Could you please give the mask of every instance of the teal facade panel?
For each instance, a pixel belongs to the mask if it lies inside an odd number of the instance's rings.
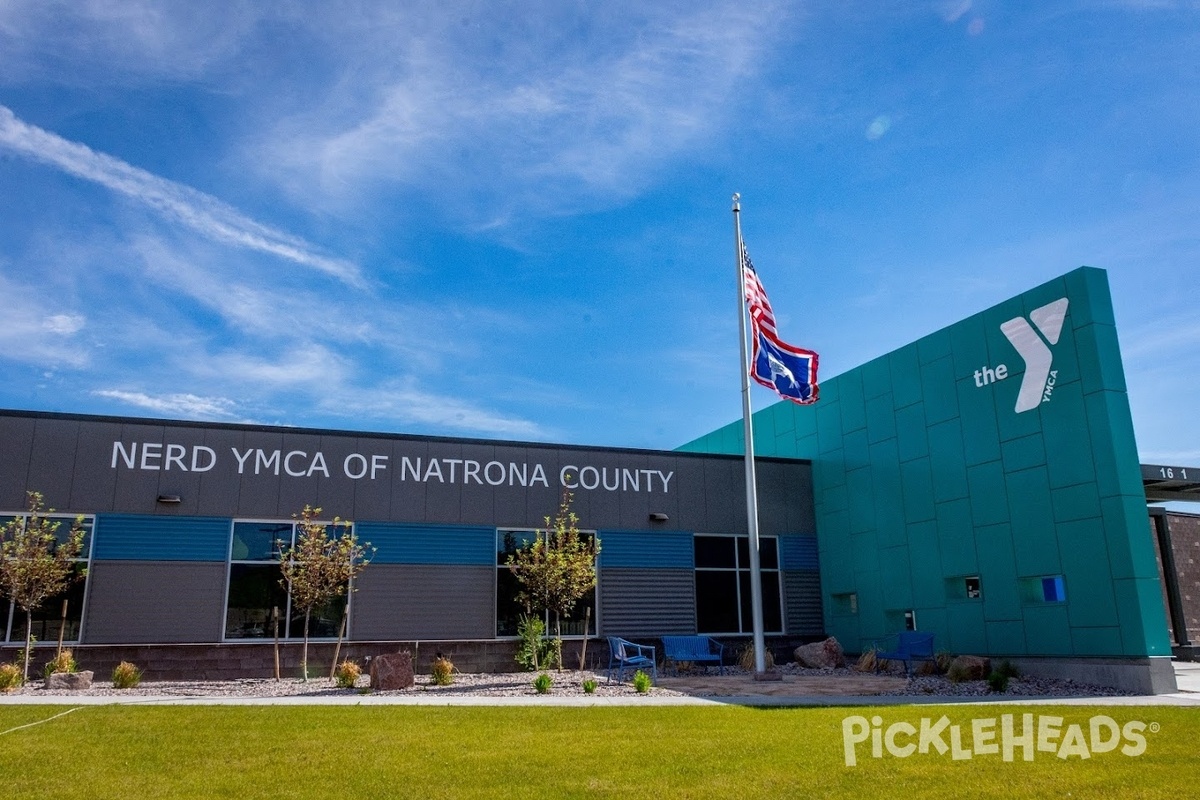
[[[957,650],[1004,656],[1140,657],[1169,654],[1167,626],[1146,517],[1138,457],[1106,274],[1084,266],[821,384],[822,399],[811,407],[782,403],[755,416],[772,419],[769,455],[812,459],[819,553],[827,627],[851,652],[892,631],[905,607],[916,611],[919,626]],[[829,593],[857,593],[859,614],[830,615]],[[1065,602],[1041,597],[1042,579],[1061,577],[1067,593]],[[957,589],[964,576],[979,576],[982,597],[965,599]],[[776,416],[781,406],[791,418],[792,436]]]

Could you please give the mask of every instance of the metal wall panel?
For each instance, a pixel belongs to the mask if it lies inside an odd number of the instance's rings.
[[[694,571],[690,569],[659,569],[611,568],[601,570],[599,591],[601,634],[628,637],[670,634],[692,634],[696,633]]]
[[[581,526],[592,529],[745,532],[744,483],[740,458],[721,455],[376,434],[23,412],[0,412],[0,442],[11,457],[0,465],[0,495],[11,509],[19,509],[26,488],[46,491],[48,501],[62,510],[98,513],[288,519],[306,504],[323,507],[325,516],[364,521],[538,528],[557,509],[564,484],[573,491]],[[759,460],[764,480],[773,487],[761,528],[764,534],[808,529],[803,521],[811,502],[804,489],[811,483],[808,463]],[[180,496],[179,504],[157,503],[161,494]],[[650,522],[651,513],[668,515],[667,522]],[[420,472],[404,468],[405,459]]]
[[[231,520],[224,518],[202,517],[166,517],[150,515],[101,514],[96,517],[95,542],[92,557],[97,560],[182,561],[224,561],[227,557],[230,540]]]
[[[381,564],[372,564],[356,580],[357,592],[353,595],[349,638],[360,641],[381,640],[404,640],[489,639],[495,636],[495,567]]]
[[[694,565],[693,534],[686,531],[621,531],[603,530],[598,532],[601,544],[600,565],[602,569],[629,567],[636,568],[678,568],[691,569]]]
[[[817,537],[813,535],[785,535],[778,538],[782,570],[810,571],[817,571],[819,567],[818,546]]]
[[[491,527],[448,525],[407,525],[366,522],[355,526],[360,541],[369,543],[377,549],[372,562],[380,564],[496,565],[496,529]]]
[[[9,511],[17,511],[27,508],[26,490],[40,491],[30,479],[29,471],[36,421],[30,418],[0,415],[0,442],[2,442],[4,457],[0,459],[0,508]],[[60,507],[59,503],[50,498],[53,505]]]
[[[223,563],[127,561],[94,561],[88,576],[87,595],[82,641],[87,644],[166,643],[189,642],[220,642],[223,626],[227,566]]]
[[[782,574],[785,594],[786,632],[793,636],[824,636],[824,629],[820,578],[819,573],[815,571],[787,571]]]

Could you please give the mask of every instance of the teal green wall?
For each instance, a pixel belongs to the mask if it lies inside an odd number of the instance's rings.
[[[756,455],[812,459],[825,627],[852,651],[901,628],[904,609],[914,609],[920,629],[936,633],[937,648],[990,655],[1130,656],[1171,655],[1106,273],[1085,266],[821,384],[819,402],[808,407],[782,402],[754,414]],[[1070,301],[1060,339],[1051,349],[1056,380],[1049,400],[1022,414],[1014,410],[1025,367],[999,326],[1065,296]],[[742,423],[738,420],[679,449],[704,452],[742,453]],[[1021,579],[1063,574],[1067,598],[1063,604],[1032,601]],[[955,598],[959,577],[981,576],[981,599]],[[1006,364],[1010,377],[977,387],[975,370]],[[830,598],[856,593],[857,614]]]

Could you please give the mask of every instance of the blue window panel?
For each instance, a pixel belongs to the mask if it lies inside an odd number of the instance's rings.
[[[680,568],[692,569],[694,565],[693,533],[684,531],[644,531],[602,530],[598,532],[601,548],[599,559],[601,569],[619,567]]]
[[[1065,602],[1066,598],[1064,581],[1062,576],[1049,576],[1042,578],[1042,589],[1045,602]]]
[[[360,542],[368,542],[375,548],[374,563],[395,564],[495,565],[497,556],[497,533],[494,527],[448,525],[413,525],[382,523],[358,523],[355,527]]]
[[[783,535],[778,538],[781,554],[781,568],[786,571],[819,571],[818,546],[816,536],[804,535]]]
[[[121,514],[97,514],[93,558],[97,560],[192,561],[225,561],[228,553],[231,527],[231,518],[187,517]]]

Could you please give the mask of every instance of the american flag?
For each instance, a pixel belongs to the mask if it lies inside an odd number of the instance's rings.
[[[750,368],[750,377],[765,387],[773,389],[780,397],[801,404],[810,404],[818,399],[817,371],[818,361],[817,353],[787,344],[778,337],[773,309],[749,257],[744,242],[739,245],[746,300],[751,320],[751,330],[754,350]]]
[[[745,284],[745,293],[752,324],[772,337],[777,337],[775,316],[769,300],[753,266],[743,241],[740,248],[740,253]]]

